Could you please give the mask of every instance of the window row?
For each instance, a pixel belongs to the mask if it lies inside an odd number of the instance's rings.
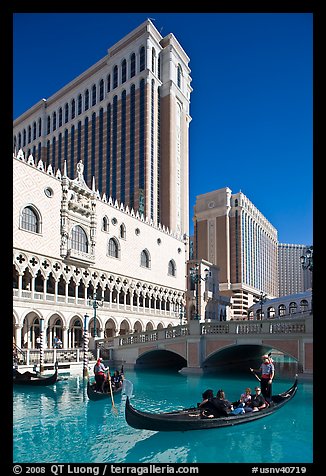
[[[110,72],[105,79],[101,78],[98,84],[94,84],[69,102],[52,113],[52,115],[47,117],[46,134],[50,134],[51,130],[53,131],[72,120],[78,115],[80,115],[91,107],[102,101],[109,92],[127,81],[127,77],[130,79],[136,75],[136,62],[138,62],[138,66],[137,70],[140,72],[144,70],[146,65],[145,48],[141,46],[138,57],[135,53],[130,54],[129,64],[124,58],[121,63],[120,68],[116,64],[112,70],[112,75]],[[42,135],[42,121],[40,117],[37,122],[35,121],[16,136],[14,138],[14,149],[24,147]]]
[[[41,233],[41,219],[39,213],[31,206],[27,206],[22,210],[20,224],[22,229],[28,231],[36,233]],[[86,233],[80,225],[77,225],[73,227],[71,234],[71,249],[84,253],[89,253],[89,241]],[[120,244],[117,238],[113,237],[109,239],[107,252],[108,256],[115,258],[121,258],[121,249]],[[151,258],[148,249],[141,250],[140,259],[140,266],[144,268],[151,268]],[[176,266],[175,262],[172,258],[168,264],[168,276],[176,276]],[[126,233],[126,228],[124,224],[120,224],[120,237],[125,239]],[[107,222],[107,217],[104,217],[103,224]]]

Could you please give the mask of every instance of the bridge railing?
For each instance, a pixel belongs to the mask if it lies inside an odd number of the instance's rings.
[[[307,312],[307,316],[300,315],[294,319],[293,317],[286,319],[267,319],[259,321],[220,321],[216,322],[212,321],[208,322],[191,321],[187,324],[155,330],[136,333],[129,335],[115,337],[110,343],[110,347],[119,347],[129,345],[137,345],[162,340],[184,337],[189,335],[193,336],[208,335],[254,335],[263,334],[267,335],[276,334],[303,334],[312,332],[312,323],[311,314]]]

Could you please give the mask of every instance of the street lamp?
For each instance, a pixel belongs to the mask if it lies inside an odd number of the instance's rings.
[[[104,299],[97,300],[97,295],[95,291],[94,290],[93,296],[88,298],[88,305],[92,306],[94,311],[94,338],[98,337],[97,336],[96,325],[96,311],[98,307],[103,306],[103,303]]]
[[[263,305],[266,300],[267,296],[268,295],[262,292],[264,291],[262,291],[260,292],[260,296],[259,300],[261,308],[259,309],[261,310],[260,314],[260,318],[262,321],[263,317]]]
[[[306,255],[301,256],[300,259],[301,264],[303,269],[310,269],[308,270],[312,272],[313,270],[313,246],[309,246],[311,247],[307,247],[305,254]]]
[[[196,287],[196,314],[194,319],[199,320],[200,320],[199,309],[199,298],[198,293],[199,283],[202,279],[202,281],[207,281],[209,276],[209,269],[207,268],[204,270],[206,274],[204,278],[201,275],[200,268],[198,263],[197,262],[194,266],[190,268],[190,276],[193,283],[195,283]]]

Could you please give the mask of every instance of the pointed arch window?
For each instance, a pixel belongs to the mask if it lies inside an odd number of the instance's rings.
[[[102,220],[102,230],[106,232],[109,232],[109,221],[107,217],[108,216],[104,216]]]
[[[122,223],[120,226],[120,236],[122,239],[126,239],[126,228],[125,224]]]
[[[150,268],[150,255],[148,251],[146,249],[141,252],[141,266],[146,268]]]
[[[27,206],[22,210],[21,219],[21,228],[27,231],[30,231],[36,233],[40,233],[41,225],[39,215],[36,211],[32,206]]]
[[[176,265],[174,261],[175,260],[170,260],[168,266],[168,275],[171,276],[176,276]]]
[[[111,238],[109,241],[108,248],[108,252],[109,256],[116,258],[119,258],[119,246],[117,241],[115,238]]]
[[[71,244],[72,249],[83,252],[87,253],[88,251],[88,241],[86,233],[81,226],[77,225],[72,229]]]

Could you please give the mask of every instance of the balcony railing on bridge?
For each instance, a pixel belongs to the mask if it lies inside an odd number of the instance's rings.
[[[214,321],[200,323],[197,321],[190,322],[198,322],[199,326],[194,327],[190,324],[180,325],[163,329],[140,332],[123,336],[119,336],[108,339],[98,339],[96,344],[106,349],[110,348],[131,345],[139,345],[150,342],[184,337],[188,335],[253,335],[292,334],[304,334],[311,331],[312,327],[312,314],[308,311],[304,313],[296,313],[296,315],[290,314],[287,318],[275,319],[267,319],[259,321],[241,321],[235,320],[214,322]]]

